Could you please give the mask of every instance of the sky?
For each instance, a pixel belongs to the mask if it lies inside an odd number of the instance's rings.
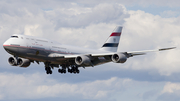
[[[117,25],[123,26],[123,30],[118,51],[123,52],[146,50],[170,47],[178,47],[174,50],[152,53],[142,56],[130,57],[125,64],[109,63],[94,67],[80,68],[80,74],[60,74],[56,71],[59,69],[54,69],[52,75],[46,75],[43,62],[39,64],[33,63],[27,68],[15,67],[9,65],[7,61],[10,56],[1,46],[0,51],[0,101],[56,101],[63,100],[70,101],[74,100],[83,101],[162,101],[180,101],[180,52],[179,48],[180,42],[180,11],[179,0],[108,0],[90,0],[88,1],[82,0],[15,0],[0,0],[0,43],[1,45],[13,34],[22,34],[45,38],[65,44],[86,48],[99,49]]]

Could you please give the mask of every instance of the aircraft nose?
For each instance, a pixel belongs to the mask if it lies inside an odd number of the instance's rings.
[[[4,42],[3,44],[3,48],[6,50],[8,45],[7,42]]]
[[[3,43],[3,47],[8,53],[13,54],[16,50],[17,49],[13,49],[10,45],[8,41],[7,39],[7,41]]]
[[[9,50],[10,44],[9,40],[7,40],[3,43],[3,47],[6,51]]]

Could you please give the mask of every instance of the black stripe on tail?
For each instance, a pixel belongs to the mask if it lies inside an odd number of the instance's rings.
[[[106,43],[101,47],[118,47],[119,43]]]

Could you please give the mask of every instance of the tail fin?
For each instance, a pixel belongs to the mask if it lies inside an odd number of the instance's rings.
[[[116,52],[118,48],[120,38],[122,31],[122,27],[121,26],[117,26],[109,37],[101,48],[101,50],[109,51],[114,52]]]

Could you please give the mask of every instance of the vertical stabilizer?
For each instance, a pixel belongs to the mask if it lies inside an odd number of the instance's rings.
[[[108,38],[104,44],[101,48],[101,50],[109,51],[114,52],[116,52],[118,48],[119,43],[121,34],[122,32],[122,26],[117,26],[110,36]]]

